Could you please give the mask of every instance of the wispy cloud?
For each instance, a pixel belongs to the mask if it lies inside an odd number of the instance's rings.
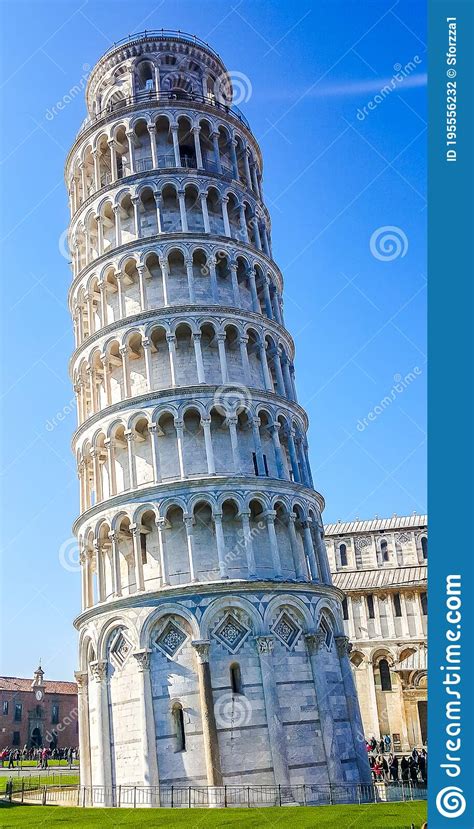
[[[266,99],[273,98],[295,100],[301,98],[304,94],[304,98],[345,97],[354,97],[367,94],[381,92],[386,88],[393,85],[394,76],[384,78],[356,79],[345,82],[336,82],[317,85],[312,89],[308,91],[301,89],[286,90],[279,88],[275,89],[273,94],[266,95]],[[402,79],[395,84],[400,91],[410,88],[425,87],[427,83],[427,73],[416,73]]]

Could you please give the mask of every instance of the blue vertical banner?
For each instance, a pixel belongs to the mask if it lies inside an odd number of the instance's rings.
[[[474,505],[474,215],[473,209],[474,171],[474,0],[429,0],[429,239],[428,270],[429,274],[430,406],[429,492],[430,548],[429,575],[429,678],[428,702],[429,732],[429,828],[448,827],[474,828],[474,552],[470,542]]]

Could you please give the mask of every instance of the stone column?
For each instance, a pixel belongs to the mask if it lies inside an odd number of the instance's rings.
[[[240,294],[237,275],[237,264],[234,262],[230,264],[231,279],[233,292],[233,297],[234,303],[238,309],[241,307]]]
[[[152,458],[153,468],[153,477],[154,483],[161,483],[161,474],[159,453],[158,440],[158,426],[156,423],[152,423],[147,427],[151,437]]]
[[[146,291],[145,272],[145,265],[138,265],[137,269],[139,277],[139,283],[140,303],[142,311],[146,311],[148,308]]]
[[[245,211],[245,207],[242,203],[239,205],[240,219],[240,223],[242,239],[244,243],[249,244],[249,237],[246,219]]]
[[[176,431],[177,441],[178,464],[179,470],[179,475],[181,480],[183,480],[185,476],[184,466],[183,447],[183,438],[184,422],[181,420],[175,420],[174,423]]]
[[[171,127],[173,146],[175,161],[175,166],[180,167],[181,165],[180,152],[178,136],[178,126],[174,124]]]
[[[224,227],[224,232],[227,237],[231,237],[232,235],[229,220],[227,204],[228,206],[228,197],[222,196],[221,199],[221,203],[223,219]]]
[[[215,465],[211,431],[211,418],[205,418],[201,417],[201,424],[203,428],[204,434],[207,468],[208,475],[215,475]]]
[[[222,786],[223,782],[217,733],[209,660],[209,654],[210,640],[201,640],[192,642],[196,655],[199,686],[201,715],[208,786]]]
[[[285,395],[285,387],[280,360],[280,355],[277,348],[271,349],[271,354],[275,371],[277,388],[277,393],[284,397]]]
[[[266,521],[269,538],[274,571],[276,578],[282,578],[282,570],[277,538],[274,524],[276,515],[275,510],[267,510],[264,514]]]
[[[233,178],[237,181],[239,180],[238,163],[236,150],[237,142],[235,138],[230,141],[230,149],[231,161],[233,169]]]
[[[273,319],[272,305],[271,300],[269,288],[269,281],[268,277],[264,276],[262,280],[263,285],[264,301],[265,306],[266,314],[269,319]]]
[[[115,597],[119,597],[122,595],[120,563],[120,554],[118,546],[117,532],[112,531],[107,535],[111,541],[112,549],[112,559],[111,563],[112,565],[111,569],[112,573],[112,592]]]
[[[80,781],[81,785],[87,788],[91,788],[91,767],[90,744],[89,700],[88,675],[88,671],[75,671],[74,674],[78,691],[78,717],[79,741],[81,758],[80,773]]]
[[[195,125],[192,129],[196,159],[197,167],[199,169],[203,169],[203,164],[202,155],[199,136],[200,132],[200,127]]]
[[[136,578],[136,588],[137,592],[144,590],[144,578],[142,557],[140,540],[140,527],[137,525],[130,525],[130,529],[132,534],[135,572]]]
[[[324,634],[318,632],[310,632],[305,635],[305,639],[312,671],[321,728],[321,733],[330,784],[344,783],[342,768],[339,758],[339,752],[335,737],[334,721],[329,698],[325,672],[326,653],[323,649]]]
[[[167,259],[160,258],[160,268],[162,276],[163,296],[163,305],[166,306],[169,304],[168,295],[168,287],[169,267]]]
[[[96,192],[101,189],[100,171],[99,154],[98,150],[96,149],[92,151],[94,170],[94,187]]]
[[[97,584],[98,602],[104,602],[106,595],[106,590],[104,566],[104,556],[103,551],[98,542],[99,541],[94,541],[94,551],[96,564],[97,580]]]
[[[349,638],[352,640],[356,640],[356,635],[355,628],[353,608],[352,599],[352,595],[347,595],[346,598],[347,605],[348,625]]]
[[[122,244],[121,231],[121,216],[120,212],[121,208],[120,205],[115,205],[113,208],[115,219],[115,244],[117,248]]]
[[[106,449],[107,453],[107,462],[109,477],[109,483],[110,495],[112,496],[117,494],[116,474],[115,466],[114,447],[113,439],[109,438],[104,441],[104,445]]]
[[[296,516],[293,514],[288,515],[288,527],[290,539],[290,542],[295,569],[296,577],[298,581],[308,581],[307,569],[304,561],[302,558],[297,538],[295,527]]]
[[[286,738],[281,718],[281,713],[275,679],[272,654],[274,642],[273,636],[257,636],[256,641],[260,664],[264,696],[266,717],[274,775],[276,785],[288,786],[290,782],[287,754]]]
[[[369,700],[369,711],[373,735],[376,739],[380,740],[380,730],[376,694],[374,672],[372,662],[368,660],[366,663],[367,685]]]
[[[147,129],[149,134],[152,157],[152,163],[153,169],[158,169],[158,163],[156,143],[156,128],[155,124],[148,124]]]
[[[248,578],[256,578],[256,565],[253,547],[252,536],[250,526],[250,511],[242,511],[241,516],[245,547],[246,559],[248,571]]]
[[[161,573],[160,573],[162,581],[161,586],[167,586],[169,583],[168,565],[163,531],[166,524],[166,519],[162,518],[158,518],[155,522],[157,527],[159,544],[160,566]]]
[[[127,441],[128,460],[130,477],[130,484],[129,489],[135,490],[136,486],[136,469],[134,447],[135,433],[131,430],[126,430],[124,434]]]
[[[213,147],[217,172],[220,174],[222,173],[222,169],[220,156],[220,152],[218,142],[218,132],[213,132],[210,136],[213,142]]]
[[[266,348],[266,343],[263,341],[259,341],[259,351],[263,372],[265,389],[268,391],[273,392],[274,390],[273,382],[269,368],[267,359]]]
[[[191,304],[195,303],[194,278],[193,266],[193,262],[192,258],[187,258],[185,262],[186,266],[188,284],[189,300]]]
[[[122,359],[123,384],[124,388],[124,397],[126,398],[130,397],[130,382],[128,360],[128,346],[120,346],[119,351],[120,355],[121,353]]]
[[[248,354],[247,347],[249,339],[248,336],[241,336],[239,339],[240,350],[242,366],[244,374],[244,381],[247,385],[251,385],[251,371]]]
[[[284,480],[287,478],[285,471],[283,460],[282,449],[279,437],[279,431],[282,425],[277,421],[271,422],[271,432],[275,455],[278,477]]]
[[[210,225],[208,209],[207,204],[207,193],[201,191],[200,194],[201,206],[203,218],[204,228],[204,233],[210,233]]]
[[[296,451],[294,439],[294,431],[291,429],[287,429],[285,433],[287,438],[288,446],[289,453],[293,476],[293,480],[298,483],[300,483],[300,474],[297,461]]]
[[[194,349],[196,362],[198,383],[203,385],[206,381],[205,380],[204,364],[203,361],[201,343],[201,333],[199,332],[197,333],[193,333],[192,336]]]
[[[216,269],[215,262],[210,256],[207,265],[209,271],[211,287],[211,294],[213,302],[217,305],[218,299],[218,290]]]
[[[150,675],[150,649],[147,648],[133,653],[138,669],[138,694],[140,706],[142,741],[143,775],[143,785],[157,788],[152,794],[150,806],[160,806],[159,787],[159,776],[157,755],[155,722]]]
[[[360,782],[363,783],[370,783],[372,778],[368,760],[364,732],[356,689],[353,675],[349,659],[349,654],[352,647],[348,639],[345,635],[336,635],[335,639],[337,651],[340,661],[340,665],[353,741]]]
[[[180,213],[181,225],[181,232],[186,233],[188,232],[188,227],[186,210],[185,201],[185,194],[184,190],[178,190],[178,197]]]
[[[187,538],[188,558],[190,574],[190,581],[197,581],[195,574],[194,565],[194,538],[193,534],[194,516],[185,514],[183,518],[186,530]]]
[[[106,660],[97,660],[90,663],[90,668],[94,682],[96,698],[96,736],[98,748],[98,759],[94,783],[96,785],[104,787],[104,806],[113,805],[112,788],[111,737],[110,729],[108,695],[107,664]]]
[[[303,531],[303,538],[306,556],[308,560],[312,578],[313,581],[319,581],[321,577],[320,571],[318,566],[317,557],[314,548],[313,540],[308,520],[302,523]]]
[[[176,372],[175,368],[176,364],[176,338],[173,333],[166,334],[166,338],[168,345],[170,368],[171,387],[176,387]]]
[[[225,348],[225,342],[226,336],[225,332],[220,332],[215,336],[217,337],[220,366],[222,383],[225,384],[227,383],[228,374],[227,369],[227,362]]]
[[[249,268],[246,272],[250,288],[251,297],[252,301],[252,310],[256,313],[260,313],[260,303],[259,303],[256,285],[255,272],[253,268]]]
[[[148,389],[150,392],[152,389],[152,374],[151,351],[151,341],[146,337],[142,337],[142,345],[144,353],[145,367],[146,380]]]
[[[234,470],[235,474],[240,474],[240,458],[237,433],[237,426],[238,420],[237,416],[226,416],[226,422],[229,430],[232,451]]]
[[[257,470],[258,475],[265,476],[265,468],[262,448],[259,428],[260,426],[260,419],[257,417],[252,417],[251,421],[254,443],[256,460]]]
[[[82,548],[79,555],[79,559],[81,567],[81,606],[83,611],[87,609],[89,605],[88,602],[87,577],[86,568],[87,552]]]
[[[129,144],[130,164],[131,174],[133,174],[136,172],[135,155],[135,133],[131,130],[126,132],[127,139]]]
[[[246,183],[249,190],[252,190],[252,183],[251,178],[249,161],[250,149],[246,146],[245,146],[243,155]]]
[[[225,542],[222,524],[222,513],[215,511],[213,515],[216,537],[216,541],[218,560],[220,575],[221,579],[227,579],[228,575],[226,561],[226,553]]]

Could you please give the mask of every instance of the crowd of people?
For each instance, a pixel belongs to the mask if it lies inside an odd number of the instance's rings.
[[[54,763],[64,759],[71,765],[77,761],[79,756],[79,751],[77,747],[56,748],[51,749],[44,747],[29,747],[25,744],[23,749],[7,747],[0,751],[0,763],[3,768],[6,760],[8,763],[8,769],[18,767],[22,761],[36,761],[38,768],[47,769],[49,760]]]
[[[409,756],[402,755],[401,759],[394,753],[390,736],[386,735],[378,742],[374,737],[366,742],[368,756],[374,782],[410,783],[427,785],[427,752],[424,747],[419,752],[415,747]]]

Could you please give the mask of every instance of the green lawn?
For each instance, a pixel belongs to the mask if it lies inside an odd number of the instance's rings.
[[[21,791],[23,780],[26,789],[29,787],[68,785],[77,785],[79,782],[79,775],[75,774],[69,775],[63,774],[59,775],[50,774],[49,776],[41,775],[35,775],[20,777],[13,777],[13,791]],[[6,785],[10,778],[4,778],[0,779],[0,795],[6,792]]]
[[[17,768],[38,767],[38,760],[23,760],[18,763],[18,766],[15,760],[15,769]],[[68,766],[69,762],[66,760],[56,760],[48,759],[49,767]],[[4,764],[3,767],[4,769],[8,768],[8,760],[4,760]],[[73,766],[79,766],[79,761],[73,761]]]
[[[119,809],[92,809],[9,805],[0,803],[3,808],[0,823],[4,829],[22,826],[72,829],[77,826],[89,829],[103,829],[104,822],[110,826],[137,827],[151,827],[164,826],[168,829],[182,829],[192,827],[232,827],[236,829],[260,829],[263,823],[298,829],[320,829],[355,827],[375,829],[408,829],[412,823],[419,829],[426,818],[426,802],[415,802],[353,806],[290,807],[255,809],[149,809],[145,808],[133,810]]]

